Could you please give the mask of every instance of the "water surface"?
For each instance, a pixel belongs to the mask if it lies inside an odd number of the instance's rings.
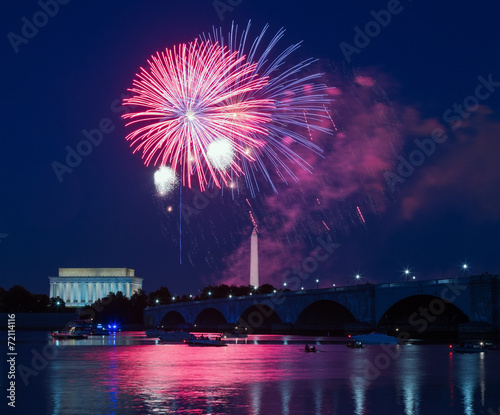
[[[47,338],[47,333],[18,333],[17,409],[3,413],[64,414],[310,414],[385,414],[424,415],[441,414],[500,415],[500,351],[469,355],[452,354],[446,345],[368,346],[364,349],[347,349],[344,344],[323,344],[320,338],[304,338],[296,336],[250,336],[249,341],[218,348],[191,347],[181,344],[163,344],[153,339],[147,339],[139,332],[119,333],[115,336],[103,336],[87,340],[52,341]],[[305,342],[316,345],[318,353],[303,352]],[[19,373],[19,364],[25,367],[24,375],[28,385],[24,385]]]

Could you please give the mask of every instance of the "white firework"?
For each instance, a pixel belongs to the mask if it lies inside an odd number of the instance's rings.
[[[158,195],[164,196],[170,193],[176,186],[178,182],[177,178],[174,171],[171,167],[165,166],[161,166],[154,174],[154,182],[156,189]]]
[[[209,160],[213,167],[219,170],[223,170],[229,167],[233,161],[234,155],[234,150],[232,145],[230,141],[226,139],[218,139],[209,144],[207,150],[207,156]]]

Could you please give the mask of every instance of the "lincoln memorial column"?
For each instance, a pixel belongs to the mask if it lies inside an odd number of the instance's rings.
[[[83,299],[83,284],[82,282],[78,282],[77,285],[77,299],[78,303],[81,303]]]

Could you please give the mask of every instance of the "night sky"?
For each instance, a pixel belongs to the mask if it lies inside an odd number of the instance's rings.
[[[498,3],[490,0],[478,3],[417,1],[306,2],[238,0],[204,1],[66,1],[47,1],[48,18],[39,2],[22,0],[5,4],[0,17],[4,35],[1,48],[3,81],[2,142],[0,169],[0,285],[7,289],[17,283],[36,293],[49,292],[48,277],[56,275],[59,267],[133,267],[148,292],[166,285],[173,294],[195,293],[209,283],[249,284],[250,209],[259,226],[261,283],[279,285],[294,272],[301,272],[304,287],[343,285],[359,272],[362,282],[404,281],[403,269],[408,267],[417,279],[443,278],[463,275],[462,263],[469,263],[471,274],[499,273],[500,201],[500,75]],[[244,187],[238,194],[214,192],[204,196],[183,188],[184,215],[179,216],[179,189],[166,198],[156,196],[153,181],[154,166],[145,167],[139,154],[133,154],[124,138],[129,131],[122,119],[121,99],[139,69],[154,52],[191,40],[216,25],[228,31],[232,21],[244,27],[250,19],[254,36],[268,22],[272,34],[284,26],[286,34],[277,51],[302,40],[302,46],[286,63],[293,64],[310,57],[318,58],[313,69],[324,74],[322,81],[333,91],[330,112],[338,130],[314,138],[324,149],[323,157],[303,154],[314,167],[312,174],[298,170],[299,182],[278,183],[277,195],[264,183],[254,199]],[[87,130],[103,129],[102,140],[58,178],[54,170],[54,161],[65,165],[68,151],[75,151]],[[178,247],[182,239],[182,265]],[[314,262],[316,251],[323,260]],[[385,19],[383,28],[375,19]]]

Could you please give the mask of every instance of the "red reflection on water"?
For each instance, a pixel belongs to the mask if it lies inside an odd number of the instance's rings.
[[[126,402],[126,408],[149,408],[161,408],[169,413],[224,413],[224,408],[248,408],[243,413],[260,413],[271,404],[281,406],[286,414],[299,409],[308,410],[313,399],[316,413],[321,413],[322,406],[331,405],[335,394],[323,390],[329,379],[337,378],[345,385],[345,361],[336,353],[330,353],[325,346],[318,346],[320,353],[304,353],[303,345],[292,344],[286,345],[282,344],[233,345],[218,348],[160,344],[109,347],[82,347],[78,356],[79,362],[72,361],[77,367],[81,361],[80,375],[83,379],[92,376],[95,381],[96,399],[100,406],[116,409],[116,404]],[[315,395],[306,397],[295,393],[304,387]],[[346,353],[347,348],[339,346],[340,355]]]
[[[108,404],[116,402],[116,389],[127,395],[136,395],[137,399],[155,407],[160,405],[177,408],[191,402],[193,411],[197,407],[210,408],[216,406],[224,406],[228,404],[227,400],[242,390],[242,384],[251,383],[251,391],[245,400],[250,401],[252,406],[260,406],[261,386],[266,382],[294,378],[302,372],[296,368],[297,363],[304,356],[296,346],[287,347],[282,345],[236,346],[219,348],[203,347],[191,347],[183,344],[177,345],[159,345],[153,347],[143,346],[129,346],[103,349],[84,351],[80,355],[82,361],[95,361],[99,369],[96,374],[95,366],[91,369],[97,381],[109,389]]]

